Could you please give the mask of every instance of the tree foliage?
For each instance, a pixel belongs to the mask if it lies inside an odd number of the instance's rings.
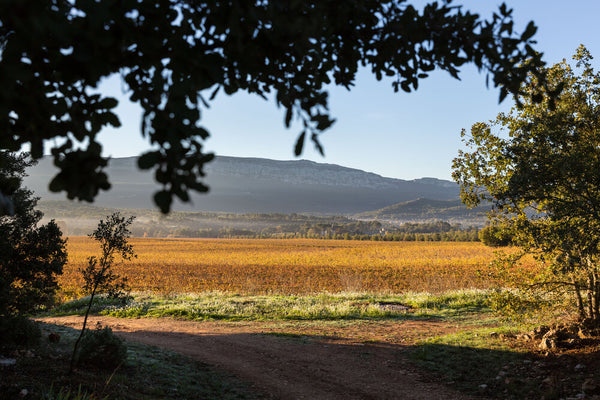
[[[54,221],[38,226],[43,214],[35,208],[38,199],[34,197],[32,192],[21,186],[26,168],[32,163],[26,155],[16,155],[6,152],[0,151],[0,183],[8,185],[11,198],[11,215],[0,216],[0,318],[30,312],[41,306],[50,304],[57,287],[56,276],[60,274],[67,259],[66,240],[62,238],[62,233]]]
[[[497,224],[489,224],[483,228],[479,231],[478,236],[479,240],[484,244],[488,246],[495,247],[501,247],[508,246],[512,244],[513,235],[511,231],[505,227],[500,226]]]
[[[303,125],[294,150],[299,155],[308,139],[323,153],[318,136],[335,122],[328,112],[327,85],[353,86],[358,67],[368,67],[377,78],[390,77],[394,90],[416,91],[420,79],[426,78],[432,69],[443,69],[457,79],[460,67],[469,62],[486,72],[493,85],[500,88],[501,101],[508,93],[525,95],[521,85],[542,64],[541,55],[532,48],[536,27],[531,21],[522,33],[514,32],[512,11],[502,4],[488,21],[446,1],[428,3],[421,11],[403,0],[312,0],[269,1],[113,0],[33,1],[7,0],[0,3],[0,131],[0,148],[15,151],[29,143],[34,159],[42,156],[46,142],[57,139],[51,152],[60,171],[50,182],[51,191],[65,191],[68,198],[92,201],[99,191],[110,187],[97,135],[103,127],[121,125],[114,111],[118,100],[101,95],[96,88],[103,78],[119,73],[130,100],[142,106],[141,132],[152,148],[139,157],[139,168],[154,170],[155,179],[162,187],[153,198],[164,213],[169,211],[174,196],[187,202],[190,189],[201,192],[209,189],[202,181],[204,164],[214,157],[202,150],[202,142],[210,133],[200,124],[201,114],[220,91],[230,95],[242,90],[266,99],[272,94],[277,105],[284,108],[284,122],[287,127],[297,118]],[[539,101],[546,84],[539,74],[533,92],[526,94]]]
[[[514,108],[509,114],[500,114],[493,122],[473,124],[469,137],[463,130],[466,143],[473,152],[461,152],[454,162],[454,177],[461,185],[461,195],[464,202],[474,206],[484,199],[493,202],[495,209],[489,216],[497,222],[511,225],[515,241],[525,252],[532,253],[547,267],[544,274],[529,287],[547,289],[571,296],[577,306],[580,318],[600,321],[600,109],[600,74],[594,71],[591,63],[592,57],[582,45],[574,56],[575,68],[564,61],[549,68],[547,74],[550,83],[564,89],[556,101],[556,109],[550,109],[541,104],[524,101],[524,108]]]

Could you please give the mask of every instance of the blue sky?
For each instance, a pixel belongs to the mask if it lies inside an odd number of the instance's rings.
[[[408,94],[402,92],[394,93],[389,81],[376,81],[367,70],[359,72],[355,87],[349,92],[342,88],[332,87],[330,91],[330,112],[337,120],[336,124],[321,136],[325,151],[325,157],[321,157],[308,141],[303,154],[300,158],[361,169],[389,177],[404,179],[427,177],[450,179],[452,161],[461,146],[460,129],[469,129],[474,122],[492,120],[498,112],[508,110],[512,104],[509,99],[498,105],[498,90],[485,87],[485,75],[479,74],[474,67],[468,66],[461,71],[461,82],[440,71],[420,82],[418,91]],[[255,96],[240,93],[232,96],[220,95],[204,113],[202,123],[211,133],[204,148],[219,155],[269,158],[283,160],[294,159],[293,148],[300,126],[294,126],[286,130],[283,123],[284,111],[276,107],[274,101],[265,101]],[[530,20],[534,20],[539,29],[535,37],[538,42],[537,48],[544,52],[546,61],[551,64],[570,58],[580,43],[584,45],[600,60],[600,2],[593,0],[513,0],[505,2],[513,9],[518,31],[522,31]],[[118,111],[123,125],[119,130],[107,129],[99,136],[105,148],[105,155],[120,157],[138,155],[150,146],[139,134],[140,112],[136,105],[127,102],[118,79],[111,79],[101,86],[103,92],[118,97],[121,102]],[[485,0],[454,1],[488,19],[501,2]],[[412,4],[426,3],[420,0]]]

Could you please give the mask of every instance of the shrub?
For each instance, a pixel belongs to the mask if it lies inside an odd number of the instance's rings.
[[[15,316],[11,317],[4,317],[0,318],[0,348],[10,348],[26,346],[33,346],[39,343],[41,336],[41,331],[37,323],[21,316]]]
[[[49,400],[93,400],[98,398],[84,390],[79,385],[77,392],[72,392],[70,388],[62,388],[57,392],[54,391],[53,387],[51,387],[49,392],[45,395],[44,399]],[[104,399],[108,399],[108,396],[104,398]]]
[[[82,338],[78,358],[79,363],[93,366],[104,369],[112,369],[117,367],[124,362],[127,356],[127,348],[123,341],[113,333],[110,327],[99,327],[95,331],[88,330]]]

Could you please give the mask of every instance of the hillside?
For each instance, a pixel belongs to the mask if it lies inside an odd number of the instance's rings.
[[[375,219],[384,221],[400,223],[405,222],[442,220],[454,223],[460,223],[466,225],[484,225],[486,219],[484,213],[491,208],[488,206],[481,206],[474,209],[468,209],[459,199],[441,200],[435,200],[423,198],[399,203],[373,211],[365,212],[356,214],[355,217],[361,219]]]
[[[447,200],[458,197],[458,186],[452,182],[429,178],[408,181],[383,177],[376,174],[331,164],[326,164],[303,160],[293,161],[280,161],[256,158],[220,157],[206,166],[206,181],[211,189],[209,193],[192,195],[192,204],[176,203],[173,210],[242,213],[302,213],[325,214],[350,214],[376,210],[402,202],[423,198]],[[101,193],[94,204],[99,207],[149,209],[154,208],[151,198],[153,193],[159,189],[151,174],[137,169],[135,157],[111,159],[107,172],[113,185],[111,191]],[[30,176],[25,180],[25,184],[44,200],[64,200],[64,194],[48,193],[47,186],[55,171],[50,158],[45,158],[28,171]]]

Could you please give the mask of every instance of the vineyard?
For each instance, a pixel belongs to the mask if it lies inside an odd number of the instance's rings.
[[[162,294],[213,291],[223,291],[247,294],[279,294],[296,295],[320,292],[368,292],[372,293],[437,292],[465,288],[488,288],[496,283],[488,275],[490,261],[493,257],[493,249],[475,242],[368,242],[300,239],[294,240],[175,239],[159,239],[137,238],[131,240],[138,257],[132,261],[118,265],[115,272],[127,278],[133,291],[148,291]],[[69,262],[59,280],[64,296],[69,297],[81,295],[82,279],[79,269],[85,266],[87,257],[98,253],[97,244],[85,237],[70,237],[68,242]]]

